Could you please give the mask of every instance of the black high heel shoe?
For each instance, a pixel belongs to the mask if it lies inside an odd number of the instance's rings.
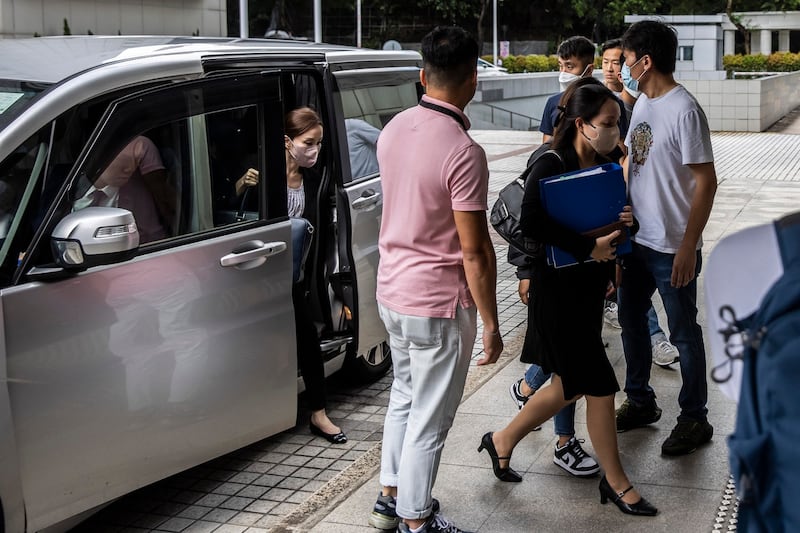
[[[624,513],[633,515],[644,516],[655,516],[659,511],[642,496],[637,503],[630,504],[623,501],[622,498],[626,493],[633,489],[633,485],[624,490],[619,492],[615,492],[608,482],[605,476],[603,476],[599,485],[600,498],[601,504],[606,504],[609,499]]]
[[[481,440],[481,443],[478,448],[478,452],[481,452],[485,448],[491,459],[494,475],[500,480],[506,482],[521,482],[522,478],[518,473],[509,467],[502,468],[498,465],[500,460],[510,460],[510,456],[506,457],[499,457],[492,439],[493,433],[489,432],[484,434]]]
[[[309,428],[312,434],[323,438],[327,440],[333,444],[343,444],[347,442],[347,436],[342,432],[335,434],[330,434],[323,431],[312,422],[309,422]]]

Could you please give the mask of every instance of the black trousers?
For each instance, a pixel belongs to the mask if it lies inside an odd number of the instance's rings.
[[[298,283],[293,286],[292,294],[294,307],[297,348],[298,366],[305,383],[305,394],[309,408],[313,411],[324,409],[326,405],[326,400],[324,367],[318,334],[310,313],[306,288],[304,283]]]

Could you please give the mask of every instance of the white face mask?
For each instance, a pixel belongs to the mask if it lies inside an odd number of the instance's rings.
[[[620,138],[618,126],[607,127],[601,126],[595,126],[590,123],[585,123],[582,133],[595,151],[602,155],[606,155],[614,150],[618,143]],[[590,138],[586,133],[586,126],[591,128],[596,132],[596,136]]]
[[[590,66],[591,65],[587,65],[581,75],[577,75],[566,71],[561,71],[558,78],[560,86],[561,92],[564,92],[572,83],[585,76]]]
[[[290,154],[297,162],[299,167],[308,168],[313,167],[317,160],[320,148],[317,144],[310,146],[299,145],[286,137],[290,144],[289,145],[288,150]]]

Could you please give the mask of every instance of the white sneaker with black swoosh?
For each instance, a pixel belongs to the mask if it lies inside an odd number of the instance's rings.
[[[581,444],[582,441],[573,437],[562,447],[555,446],[554,463],[576,477],[590,477],[595,475],[599,472],[600,468],[596,461],[582,449]]]

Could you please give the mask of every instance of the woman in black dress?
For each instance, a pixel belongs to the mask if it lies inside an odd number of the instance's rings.
[[[614,240],[619,237],[619,230],[603,237],[594,238],[582,235],[559,224],[547,215],[541,203],[538,181],[547,177],[608,162],[604,155],[613,151],[619,140],[619,105],[611,92],[594,78],[584,78],[573,83],[560,100],[561,115],[551,147],[559,154],[547,154],[537,160],[528,179],[522,210],[521,226],[525,236],[539,243],[556,245],[580,260],[577,265],[556,269],[546,264],[543,252],[534,260],[525,351],[533,354],[544,370],[553,373],[551,384],[537,391],[507,427],[498,432],[484,434],[479,451],[485,447],[491,456],[495,475],[503,481],[521,481],[521,476],[509,467],[511,452],[522,438],[565,406],[582,397],[586,398],[588,431],[599,462],[605,472],[600,484],[601,504],[611,499],[624,513],[653,516],[657,511],[632,486],[620,463],[615,424],[614,395],[619,388],[613,369],[606,355],[601,335],[604,299],[608,281],[613,278],[615,253]],[[634,225],[630,207],[626,206],[619,219],[629,226]]]

